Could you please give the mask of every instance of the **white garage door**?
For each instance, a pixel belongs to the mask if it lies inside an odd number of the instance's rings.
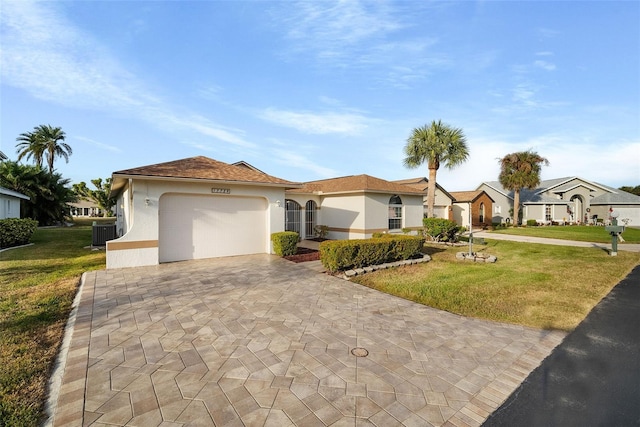
[[[618,220],[619,225],[624,225],[623,219],[628,219],[628,226],[633,227],[640,227],[640,206],[636,207],[622,207],[618,208],[614,207],[614,211],[618,211],[619,215]]]
[[[177,194],[169,194],[161,196],[159,210],[159,262],[166,262],[260,253],[265,253],[267,245],[266,212],[267,204],[265,199],[227,196],[208,196]]]

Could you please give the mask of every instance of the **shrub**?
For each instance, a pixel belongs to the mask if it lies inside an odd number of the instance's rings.
[[[424,237],[390,234],[386,233],[376,234],[378,236],[370,239],[327,241],[321,243],[319,247],[321,261],[324,267],[333,272],[347,269],[379,264],[390,261],[410,258],[420,253],[424,243]]]
[[[324,225],[318,225],[314,226],[314,232],[315,236],[321,239],[325,239],[328,234],[329,228],[328,226]]]
[[[0,220],[0,248],[5,248],[27,244],[30,240],[38,225],[38,221],[31,219],[23,219],[11,218],[9,219],[4,219]]]
[[[442,242],[455,242],[457,239],[457,235],[461,228],[453,221],[440,218],[424,218],[423,221],[425,232],[433,241]]]
[[[271,240],[273,243],[273,249],[275,253],[280,256],[287,256],[296,254],[297,250],[297,244],[299,239],[299,235],[295,232],[286,231],[284,232],[279,232],[271,234]]]
[[[527,226],[536,226],[538,225],[536,220],[534,219],[528,219],[526,222]]]

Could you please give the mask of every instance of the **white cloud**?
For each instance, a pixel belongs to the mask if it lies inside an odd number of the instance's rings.
[[[121,153],[122,151],[120,148],[115,146],[97,141],[90,138],[79,136],[75,136],[74,139],[84,142],[88,143],[94,146],[102,149],[107,151],[111,151],[117,153]]]
[[[311,134],[330,134],[335,133],[349,135],[357,134],[367,128],[367,118],[361,114],[349,113],[324,113],[300,112],[281,110],[272,108],[268,108],[259,115],[264,120],[283,126],[295,129],[301,132]]]
[[[321,178],[329,178],[334,177],[338,174],[335,170],[319,165],[317,161],[309,159],[300,154],[291,152],[289,149],[273,149],[274,156],[274,160],[279,163],[286,166],[305,170],[306,171],[310,171],[317,176]]]
[[[2,7],[0,36],[3,41],[0,59],[3,83],[25,90],[33,97],[66,106],[78,108],[86,108],[137,117],[158,128],[182,133],[192,132],[214,138],[224,142],[241,146],[254,146],[242,138],[242,132],[219,125],[210,120],[192,113],[178,113],[134,75],[127,71],[112,54],[88,34],[76,28],[57,8],[55,3],[20,1],[4,1]]]
[[[556,69],[556,65],[547,61],[540,60],[536,60],[535,62],[534,60],[534,66],[541,68],[548,71],[552,71]]]

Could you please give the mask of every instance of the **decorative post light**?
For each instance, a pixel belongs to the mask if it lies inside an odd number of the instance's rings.
[[[472,205],[470,201],[469,206],[469,225],[470,229],[469,240],[469,251],[468,255],[471,259],[473,256],[472,246],[473,244],[473,236],[472,215]]]
[[[611,234],[612,238],[612,243],[611,256],[617,256],[617,246],[619,234],[623,232],[625,227],[623,226],[618,226],[617,219],[620,213],[612,210],[610,212],[611,221],[611,225],[605,227],[605,230]]]

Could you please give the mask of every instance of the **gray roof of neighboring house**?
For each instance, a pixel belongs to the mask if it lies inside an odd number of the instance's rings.
[[[596,182],[590,181],[577,177],[566,177],[554,179],[543,180],[537,188],[532,190],[525,189],[521,190],[520,197],[521,203],[567,204],[567,200],[561,200],[539,194],[551,189],[558,191],[565,191],[570,189],[576,185],[568,182],[575,180],[579,180],[583,182],[585,186],[599,187],[609,192],[608,193],[595,197],[590,201],[590,205],[615,204],[640,204],[640,197],[622,190],[607,186]],[[489,181],[481,184],[484,184],[512,199],[514,193],[503,188],[499,181]]]
[[[30,197],[18,192],[2,187],[0,187],[0,194],[11,196],[27,200],[30,200]]]

